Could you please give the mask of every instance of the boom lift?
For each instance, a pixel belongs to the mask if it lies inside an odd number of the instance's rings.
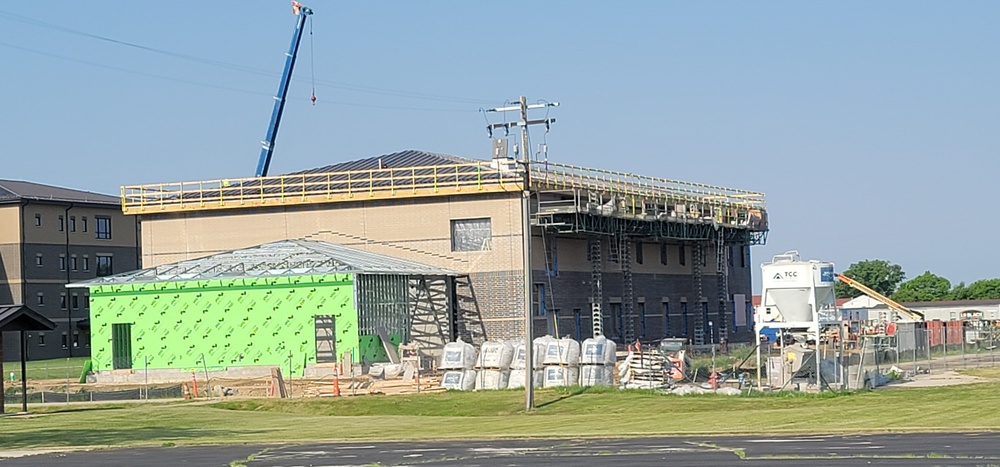
[[[888,297],[881,294],[861,283],[849,277],[842,274],[836,274],[837,279],[851,287],[856,289],[876,300],[886,305],[886,306],[900,315],[915,321],[924,321],[925,318],[923,313],[906,307]]]
[[[275,102],[265,139],[262,143],[262,148],[256,172],[256,177],[263,177],[267,176],[277,133],[283,111],[285,100],[289,86],[299,46],[307,17],[314,13],[311,9],[302,5],[296,1],[292,1],[292,8],[293,14],[299,17],[292,38],[291,44],[287,54],[283,72],[275,98]],[[315,102],[315,94],[310,98]]]

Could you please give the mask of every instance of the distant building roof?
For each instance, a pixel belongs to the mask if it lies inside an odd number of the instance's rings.
[[[31,182],[0,179],[0,203],[26,200],[51,201],[119,205],[121,201],[117,196],[111,196],[87,191],[58,187]]]
[[[396,168],[425,167],[441,165],[448,165],[472,163],[484,161],[458,156],[434,153],[418,150],[405,150],[388,154],[364,158],[291,173],[285,175],[344,172],[351,171]]]
[[[420,263],[325,242],[296,239],[272,242],[249,248],[235,250],[201,258],[188,260],[94,279],[67,285],[67,287],[85,287],[103,285],[179,281],[191,281],[230,278],[272,277],[338,273],[424,275],[457,275],[453,271]]]

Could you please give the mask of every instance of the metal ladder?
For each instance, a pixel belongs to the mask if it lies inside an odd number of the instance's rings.
[[[602,305],[603,301],[602,282],[602,262],[601,239],[595,235],[590,235],[588,238],[588,258],[591,264],[591,314],[593,333],[593,337],[599,337],[603,335],[603,322]]]
[[[724,229],[720,227],[717,231],[716,243],[717,261],[717,279],[719,303],[718,320],[718,333],[721,339],[727,338],[728,328],[729,306],[729,270],[728,266],[729,254],[728,247],[725,241],[725,234]]]
[[[622,331],[623,341],[627,344],[635,341],[634,302],[633,277],[631,267],[632,246],[627,237],[623,235],[619,235],[617,239],[619,243],[620,261],[620,266],[622,273],[623,283],[622,306],[622,313],[623,327]]]
[[[703,291],[702,282],[704,255],[704,243],[698,242],[693,245],[692,252],[692,262],[693,290],[695,298],[694,302],[699,307],[694,314],[694,344],[699,346],[705,344],[705,327],[706,325],[702,308],[702,303]]]

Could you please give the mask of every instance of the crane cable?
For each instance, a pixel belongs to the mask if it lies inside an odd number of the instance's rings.
[[[313,19],[311,15],[308,19],[309,23],[310,31],[310,63],[311,85],[311,95],[310,100],[315,107],[316,99],[316,85],[314,69],[314,51],[313,28]]]

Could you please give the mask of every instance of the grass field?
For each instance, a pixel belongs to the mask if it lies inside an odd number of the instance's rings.
[[[410,396],[377,396],[291,400],[253,399],[203,402],[35,406],[33,416],[0,418],[0,448],[13,449],[42,447],[302,442],[329,440],[418,440],[450,438],[609,436],[764,433],[830,433],[1000,430],[1000,420],[992,410],[999,398],[1000,383],[992,382],[971,385],[822,395],[784,394],[732,397],[712,395],[682,396],[662,395],[646,391],[572,388],[539,390],[536,394],[537,411],[523,414],[524,392],[517,391],[428,393]],[[1000,377],[1000,369],[971,370],[985,377]]]
[[[29,380],[50,379],[66,379],[67,377],[74,382],[80,378],[85,361],[89,359],[89,356],[79,357],[31,361],[26,362],[26,371]],[[8,382],[12,371],[17,381],[21,380],[21,368],[19,360],[14,362],[4,362],[4,376]]]

